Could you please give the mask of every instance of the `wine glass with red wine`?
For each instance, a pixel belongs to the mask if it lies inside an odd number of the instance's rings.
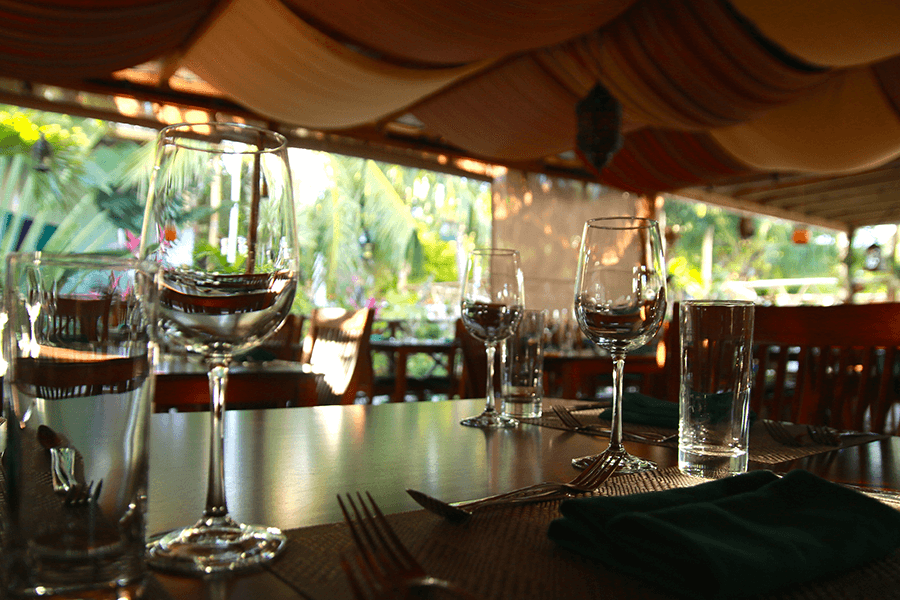
[[[471,335],[485,343],[487,358],[486,403],[484,411],[479,415],[462,420],[463,425],[484,428],[499,428],[514,427],[519,423],[514,419],[504,416],[496,408],[494,384],[495,355],[498,343],[512,335],[520,321],[524,305],[523,278],[518,251],[509,249],[475,249],[469,254],[461,303],[461,313],[464,326]]]
[[[613,361],[613,393],[611,434],[608,448],[601,454],[573,459],[575,467],[584,468],[600,456],[610,455],[622,456],[617,473],[633,473],[657,468],[655,463],[628,454],[622,443],[622,413],[624,364],[627,353],[646,344],[657,335],[666,313],[666,279],[663,247],[657,222],[649,219],[630,217],[612,217],[589,220],[584,226],[576,277],[574,306],[577,321],[584,334],[595,344],[609,352]]]
[[[292,306],[298,282],[298,249],[286,139],[276,132],[241,124],[207,123],[174,125],[162,129],[157,138],[155,161],[141,239],[140,258],[159,265],[159,327],[163,345],[184,350],[205,363],[209,373],[211,395],[210,462],[206,510],[196,524],[153,537],[148,545],[148,564],[161,569],[198,575],[237,571],[258,566],[278,555],[287,539],[277,528],[239,523],[230,516],[226,504],[224,478],[224,416],[229,365],[235,355],[259,345],[284,322]]]

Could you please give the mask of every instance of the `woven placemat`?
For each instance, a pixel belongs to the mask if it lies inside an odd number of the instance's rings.
[[[387,516],[400,538],[433,576],[451,580],[486,600],[615,599],[661,599],[672,598],[638,579],[609,570],[599,563],[560,548],[546,537],[549,523],[558,516],[558,501],[481,512],[462,525],[453,525],[424,510]],[[341,553],[352,554],[353,548],[346,526],[340,523],[287,531],[289,543],[283,555],[266,569],[296,590],[299,596],[316,600],[353,598],[338,563]],[[830,600],[837,598],[877,600],[895,598],[900,587],[900,555],[900,551],[867,567],[813,583],[793,587],[764,598],[775,600]],[[656,472],[616,476],[603,487],[605,495],[619,495],[693,485],[700,481],[682,474],[675,468]]]
[[[758,422],[751,427],[749,449],[751,461],[767,464],[776,464],[822,453],[845,447],[857,445],[888,437],[875,433],[842,438],[840,447],[813,443],[808,437],[803,437],[803,445],[798,447],[786,446],[773,439],[762,424]],[[548,409],[540,418],[519,419],[523,422],[556,429],[569,430],[552,411]],[[623,432],[639,434],[645,432],[667,435],[678,433],[676,429],[654,426],[623,423]],[[608,427],[611,421],[598,417],[605,408],[588,408],[577,411],[578,419],[585,424],[597,424]],[[787,428],[794,434],[801,436],[806,430],[805,426],[788,424]],[[660,443],[646,442],[655,445],[677,448],[677,438],[669,441]]]

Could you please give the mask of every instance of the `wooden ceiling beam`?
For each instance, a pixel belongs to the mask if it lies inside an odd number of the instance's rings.
[[[675,195],[726,208],[746,215],[763,215],[849,233],[850,227],[845,223],[839,220],[828,219],[796,211],[790,211],[776,207],[739,200],[727,195],[709,191],[701,188],[685,188],[674,192]]]
[[[786,210],[803,210],[815,207],[849,206],[855,204],[877,202],[883,203],[887,201],[900,200],[900,195],[897,190],[884,184],[880,184],[876,187],[838,192],[832,192],[786,198],[775,201],[757,202],[760,204],[782,208]]]
[[[789,210],[797,207],[819,202],[848,202],[856,198],[878,195],[895,191],[899,178],[892,182],[887,181],[875,182],[851,188],[836,188],[832,190],[821,190],[809,192],[798,190],[793,194],[783,194],[767,197],[757,197],[751,198],[739,196],[735,199],[740,200],[781,207]]]

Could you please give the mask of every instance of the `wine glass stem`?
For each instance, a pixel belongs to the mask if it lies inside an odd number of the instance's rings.
[[[622,439],[622,421],[624,366],[625,354],[613,354],[613,393],[611,430],[609,447],[615,450],[623,450]]]
[[[209,370],[210,396],[211,431],[209,455],[208,487],[205,517],[222,517],[228,514],[226,502],[224,480],[224,435],[225,393],[228,377],[228,368],[226,363],[214,363]]]
[[[496,350],[497,342],[486,342],[487,371],[486,390],[486,401],[485,412],[496,412],[494,382],[494,371]]]

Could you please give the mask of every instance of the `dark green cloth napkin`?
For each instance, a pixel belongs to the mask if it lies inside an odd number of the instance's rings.
[[[592,497],[562,501],[560,508],[563,518],[552,521],[547,535],[561,546],[603,562],[607,566],[637,576],[673,594],[688,598],[729,599],[769,592],[782,587],[835,574],[883,557],[900,546],[900,512],[871,498],[798,469],[780,478],[769,471],[757,471],[692,487],[618,497]]]
[[[678,403],[658,399],[636,392],[625,392],[623,396],[623,410],[622,417],[624,422],[636,424],[656,426],[677,429],[679,417],[679,407]],[[601,419],[611,419],[612,409],[607,409],[598,414]]]
[[[636,392],[625,392],[623,396],[623,422],[628,423],[678,429],[679,423],[679,403],[659,399]],[[706,400],[707,408],[712,418],[715,418],[717,405],[727,412],[731,410],[730,394],[710,394]],[[612,409],[606,409],[597,416],[603,419],[611,419]],[[748,416],[751,426],[758,416],[751,409]]]

